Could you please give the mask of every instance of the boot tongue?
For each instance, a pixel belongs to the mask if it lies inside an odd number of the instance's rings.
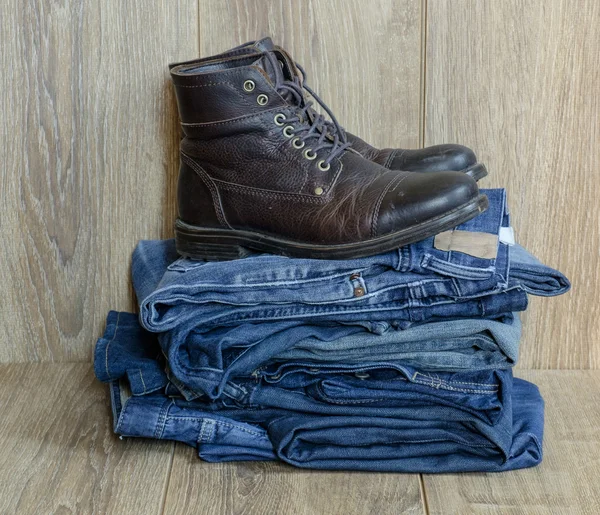
[[[256,42],[251,46],[262,53],[267,53],[274,54],[278,64],[277,68],[273,68],[269,59],[265,56],[262,57],[254,64],[259,66],[266,71],[270,79],[275,83],[277,79],[293,81],[296,77],[302,84],[302,77],[293,60],[289,54],[282,48],[275,45],[270,37],[266,37]]]
[[[267,52],[272,51],[275,49],[275,45],[270,37],[266,37],[262,39],[255,42],[253,46],[258,50],[262,52]]]

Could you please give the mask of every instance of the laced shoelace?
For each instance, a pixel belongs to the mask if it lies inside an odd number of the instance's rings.
[[[314,90],[310,88],[306,82],[307,74],[303,67],[298,63],[294,61],[294,64],[299,71],[301,72],[302,76],[302,80],[301,87],[305,90],[316,100],[318,104],[322,107],[329,113],[328,109],[322,100]],[[325,119],[324,124],[327,131],[330,132],[334,130],[342,135],[347,142],[347,137],[345,132],[343,128],[336,122],[335,126],[331,121]],[[310,113],[316,115],[318,114],[313,108]],[[300,82],[298,78],[295,79],[300,86]]]
[[[315,154],[322,149],[329,149],[327,158],[323,160],[324,166],[329,166],[332,160],[343,153],[351,144],[347,139],[346,135],[329,108],[312,90],[305,86],[304,87],[330,117],[330,121],[312,108],[314,102],[305,100],[303,92],[303,87],[296,76],[293,81],[285,80],[277,73],[275,88],[286,100],[291,101],[296,107],[294,116],[285,118],[284,123],[291,124],[295,122],[299,123],[300,127],[293,127],[292,135],[298,138],[300,142],[305,143],[309,140],[315,140],[311,145],[311,151]],[[265,53],[275,71],[279,68],[279,61],[272,52]],[[301,70],[304,77],[305,72]]]

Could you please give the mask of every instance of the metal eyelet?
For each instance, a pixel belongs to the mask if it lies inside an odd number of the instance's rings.
[[[324,193],[324,189],[321,187],[317,187],[316,189],[315,187],[314,193],[318,196],[322,195]]]
[[[288,125],[283,129],[283,133],[285,137],[290,138],[294,136],[294,127],[290,125]]]
[[[319,170],[323,171],[323,172],[327,171],[331,168],[330,164],[325,164],[325,160],[321,160],[318,162],[318,166]]]
[[[284,114],[280,113],[279,113],[275,115],[274,119],[274,123],[278,126],[283,126],[285,122],[286,118]]]
[[[303,153],[304,157],[308,160],[314,160],[317,156],[318,155],[314,152],[313,152],[311,148],[307,148]]]
[[[293,139],[292,142],[293,147],[297,149],[301,149],[305,146],[305,142],[301,141],[300,138],[297,137]]]
[[[266,105],[268,102],[268,96],[264,94],[260,94],[257,98],[257,103],[262,106]]]
[[[255,82],[251,80],[246,80],[243,85],[243,89],[247,92],[252,92],[255,88]]]

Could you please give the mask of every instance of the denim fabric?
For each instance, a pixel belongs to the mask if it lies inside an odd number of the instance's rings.
[[[168,396],[160,390],[131,398],[127,389],[128,370],[144,370],[143,358],[135,357],[124,366],[114,363],[109,352],[109,370],[123,369],[122,378],[112,377],[111,390],[115,432],[121,435],[176,440],[198,448],[199,457],[207,461],[258,460],[279,459],[300,467],[381,471],[416,472],[500,471],[537,465],[542,459],[543,403],[536,386],[512,377],[510,370],[469,374],[424,374],[407,367],[371,370],[369,377],[344,374],[314,375],[304,371],[289,373],[277,379],[277,386],[266,383],[266,376],[253,384],[239,384],[240,398],[214,402],[200,399],[189,402],[177,396]],[[106,359],[101,353],[95,353],[95,361]],[[104,367],[95,362],[96,369]]]
[[[143,330],[135,314],[109,312],[105,335],[97,341],[95,352],[96,375],[105,382],[125,374],[130,382],[133,395],[144,394],[164,387],[170,378],[188,400],[204,395],[215,399],[223,395],[226,384],[236,377],[257,377],[262,371],[280,367],[288,370],[294,367],[316,368],[344,365],[348,366],[397,362],[423,370],[452,371],[504,368],[511,366],[517,359],[521,327],[518,317],[508,314],[496,320],[480,319],[455,320],[417,325],[405,330],[396,329],[386,324],[342,325],[321,326],[286,322],[242,325],[234,328],[221,328],[204,331],[199,328],[184,336],[176,330],[159,335]],[[165,364],[160,351],[159,340],[163,347],[173,350],[168,364],[169,378],[165,375]],[[111,369],[108,363],[115,363],[115,368]],[[136,362],[136,368],[128,364]]]
[[[535,295],[548,297],[562,294],[567,292],[570,288],[570,282],[563,274],[544,265],[536,258],[519,245],[512,245],[509,252],[511,265],[510,277],[526,292]]]
[[[521,325],[518,313],[504,315],[495,320],[482,318],[476,319],[452,320],[420,324],[403,330],[388,326],[375,333],[358,326],[329,327],[325,326],[305,326],[308,335],[295,341],[294,345],[273,357],[271,361],[292,363],[300,360],[316,363],[360,363],[377,359],[381,361],[398,361],[426,370],[449,371],[507,368],[517,363],[521,333]],[[285,330],[267,341],[271,345],[280,338],[287,339]],[[275,347],[282,347],[275,342]]]

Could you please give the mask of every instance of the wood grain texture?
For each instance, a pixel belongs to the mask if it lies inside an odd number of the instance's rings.
[[[593,515],[600,513],[600,415],[598,408],[598,393],[600,389],[600,371],[528,371],[520,370],[519,376],[538,384],[546,402],[546,419],[544,439],[544,459],[541,465],[535,468],[499,474],[424,475],[424,480],[430,514],[449,515],[477,514],[570,515],[586,514]]]
[[[5,293],[0,318],[0,362],[90,360],[92,342],[99,333],[108,308],[131,309],[133,305],[129,276],[130,254],[139,239],[172,236],[179,128],[175,103],[168,79],[167,63],[197,53],[197,3],[183,0],[122,2],[111,0],[102,2],[67,0],[60,2],[6,0],[0,4],[0,90],[0,182],[2,209],[0,232],[3,242],[0,252],[0,284]]]
[[[235,514],[254,515],[272,514],[285,515],[340,515],[369,514],[423,514],[418,475],[380,474],[314,471],[297,469],[279,463],[232,463],[218,464],[201,462],[191,448],[177,445],[165,505],[165,515],[191,515],[199,512],[205,515]]]
[[[289,51],[308,73],[308,83],[331,108],[345,128],[373,144],[381,146],[418,146],[420,130],[421,12],[421,0],[377,0],[366,2],[359,0],[311,0],[301,1],[279,0],[199,0],[199,47],[202,55],[212,55],[247,41],[269,36]]]
[[[524,368],[600,368],[600,190],[596,184],[600,177],[600,72],[598,27],[600,23],[600,3],[595,0],[549,0],[545,2],[520,1],[436,0],[428,2],[427,19],[425,145],[457,141],[472,147],[489,167],[490,175],[482,184],[488,187],[506,187],[518,241],[545,263],[559,269],[573,281],[572,293],[553,299],[532,298],[524,318],[524,333],[520,365]]]
[[[107,387],[96,380],[89,364],[66,364],[39,363],[0,365],[0,513],[7,514],[34,515],[55,513],[66,514],[159,514],[169,475],[173,444],[168,442],[133,440],[121,441],[113,434]]]

